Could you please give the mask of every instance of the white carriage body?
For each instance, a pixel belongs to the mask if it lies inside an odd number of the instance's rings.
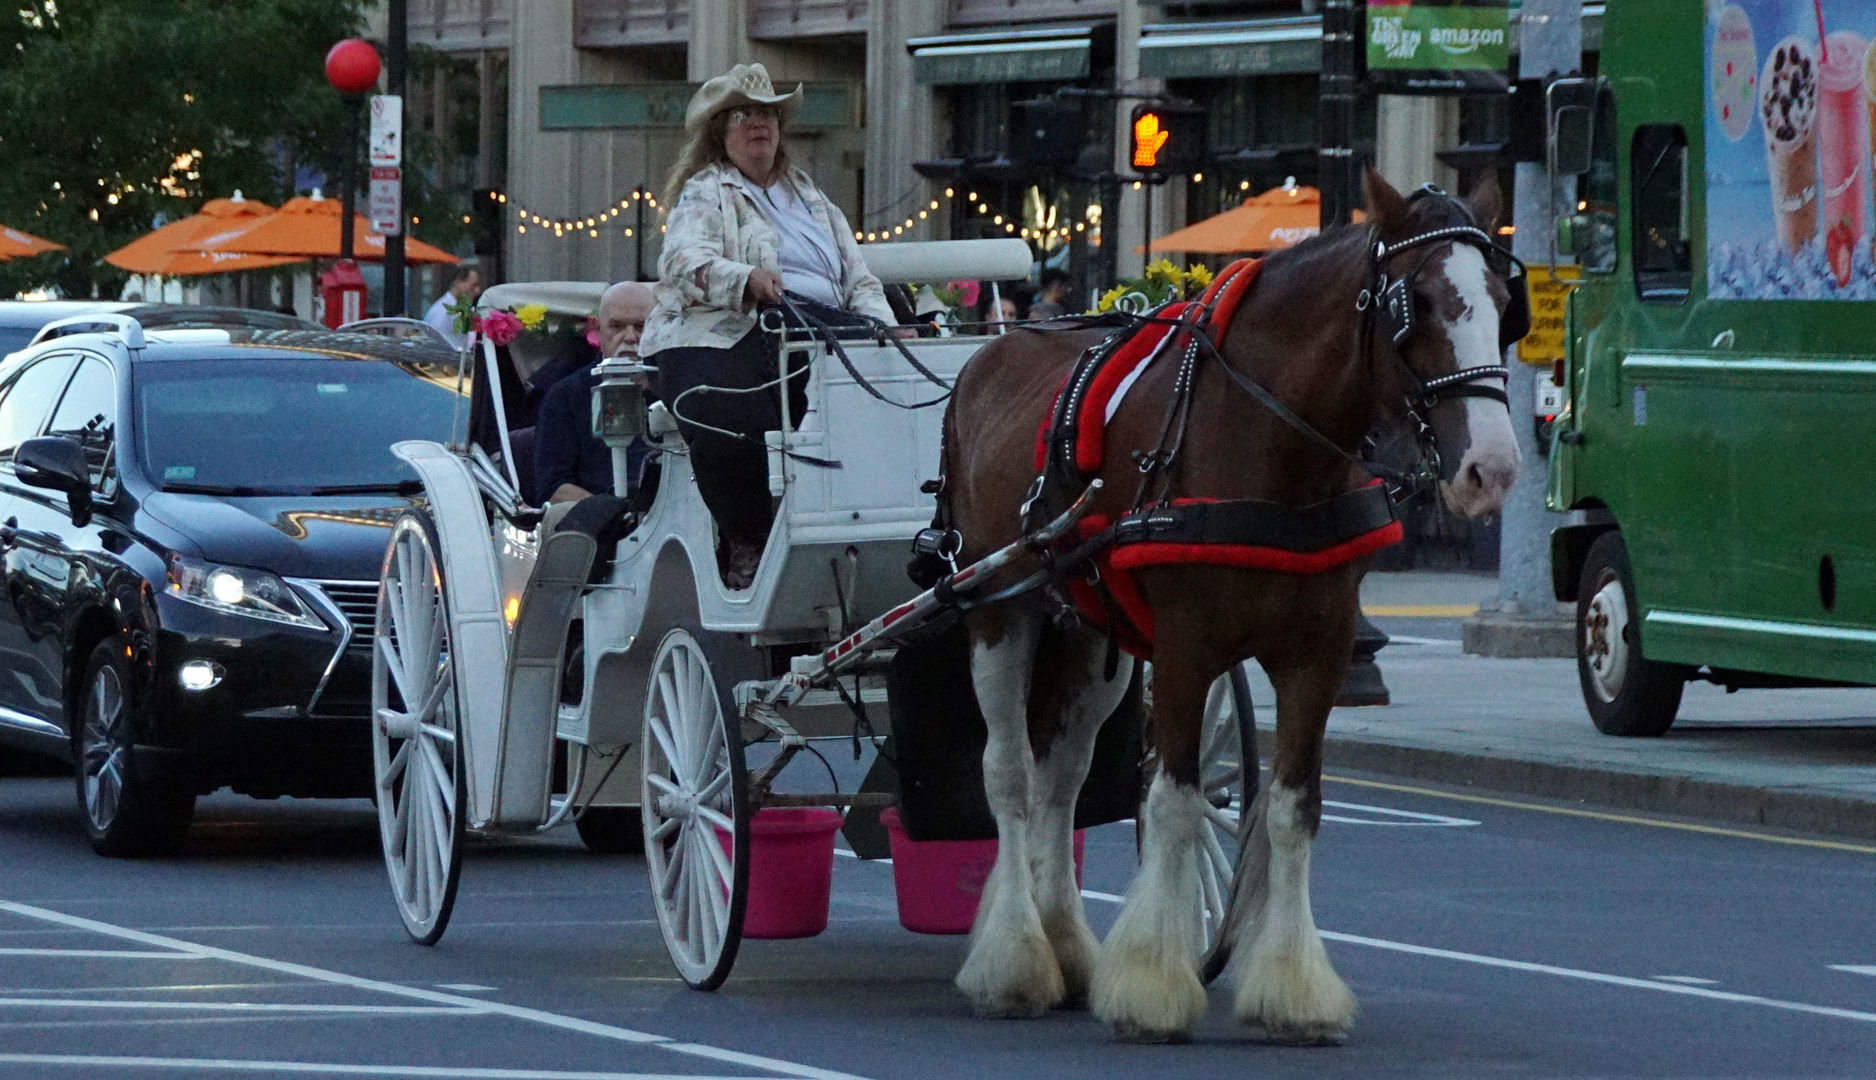
[[[657,498],[636,528],[620,542],[606,582],[541,581],[542,540],[488,511],[490,480],[506,480],[494,469],[435,443],[403,443],[394,448],[424,479],[450,584],[452,637],[462,655],[457,692],[467,761],[470,828],[530,830],[553,818],[552,755],[555,738],[614,755],[639,740],[652,658],[665,631],[678,626],[743,635],[755,645],[823,645],[917,593],[905,572],[911,539],[931,522],[935,502],[920,486],[938,474],[944,407],[904,409],[876,399],[821,342],[789,341],[782,352],[808,361],[807,411],[789,421],[785,447],[796,454],[840,462],[839,469],[812,465],[776,451],[771,433],[770,486],[780,505],[753,586],[730,591],[717,573],[715,524],[698,494],[683,441],[672,431],[653,444],[663,463]],[[1024,277],[1031,253],[1020,239],[884,245],[867,252],[877,274],[888,283]],[[911,367],[891,342],[843,342],[854,371],[885,396],[906,405],[933,400],[945,392]],[[482,295],[483,310],[537,303],[565,316],[594,312],[605,286],[583,281],[497,286]],[[905,347],[948,386],[984,341],[980,336],[907,339]],[[560,650],[576,611],[584,626],[584,685],[579,706],[560,706]],[[637,762],[628,760],[600,790],[586,792],[581,805],[619,805],[638,789]]]

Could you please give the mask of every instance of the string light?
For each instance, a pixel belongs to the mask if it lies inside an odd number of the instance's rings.
[[[525,233],[529,224],[545,229],[552,228],[557,238],[571,234],[576,236],[583,232],[590,238],[598,238],[598,227],[620,217],[633,208],[634,203],[642,200],[646,207],[655,210],[658,206],[658,199],[648,191],[636,189],[627,196],[599,210],[563,218],[546,217],[520,204],[515,205],[518,233]],[[498,192],[491,196],[496,203],[506,205],[510,200],[506,194]],[[625,236],[633,235],[632,230],[626,229]]]

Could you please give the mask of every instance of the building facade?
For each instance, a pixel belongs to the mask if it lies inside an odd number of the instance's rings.
[[[738,62],[761,61],[781,87],[804,82],[807,100],[789,135],[790,152],[871,242],[1006,235],[1032,240],[1040,262],[1070,270],[1081,289],[1139,268],[1149,194],[1155,236],[1291,178],[1313,184],[1321,32],[1316,0],[1217,0],[1148,5],[1135,0],[409,0],[410,41],[442,56],[431,92],[413,84],[411,110],[418,126],[467,138],[465,95],[474,100],[474,151],[451,165],[490,195],[477,251],[497,257],[505,279],[614,279],[656,275],[659,221],[654,203],[681,144],[684,107],[696,85]],[[1482,159],[1476,143],[1503,138],[1503,103],[1385,97],[1371,102],[1362,124],[1362,144],[1396,185],[1456,184],[1456,165]],[[1131,101],[1114,92],[1171,92],[1206,109],[1209,164],[1150,193],[1135,187],[1125,158]],[[1591,4],[1588,37],[1593,49],[1599,8]],[[1041,99],[1053,113],[1017,108]]]

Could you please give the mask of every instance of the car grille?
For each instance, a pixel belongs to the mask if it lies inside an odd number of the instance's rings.
[[[319,581],[318,585],[322,590],[343,613],[352,627],[353,635],[347,651],[369,655],[372,649],[379,587],[378,582],[362,581]]]

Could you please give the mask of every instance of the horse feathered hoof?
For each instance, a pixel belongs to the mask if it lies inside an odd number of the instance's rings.
[[[1006,947],[985,948],[982,943],[973,948],[956,980],[956,985],[971,1001],[977,1015],[985,1018],[1026,1019],[1044,1016],[1067,996],[1061,972],[1047,939],[1038,932],[1012,938]]]
[[[1190,1032],[1186,1030],[1149,1028],[1130,1022],[1117,1022],[1109,1025],[1116,1041],[1126,1043],[1151,1045],[1184,1044],[1191,1042]]]
[[[1268,1042],[1280,1045],[1299,1047],[1330,1047],[1346,1045],[1349,1033],[1347,1026],[1305,1025],[1264,1025]]]

